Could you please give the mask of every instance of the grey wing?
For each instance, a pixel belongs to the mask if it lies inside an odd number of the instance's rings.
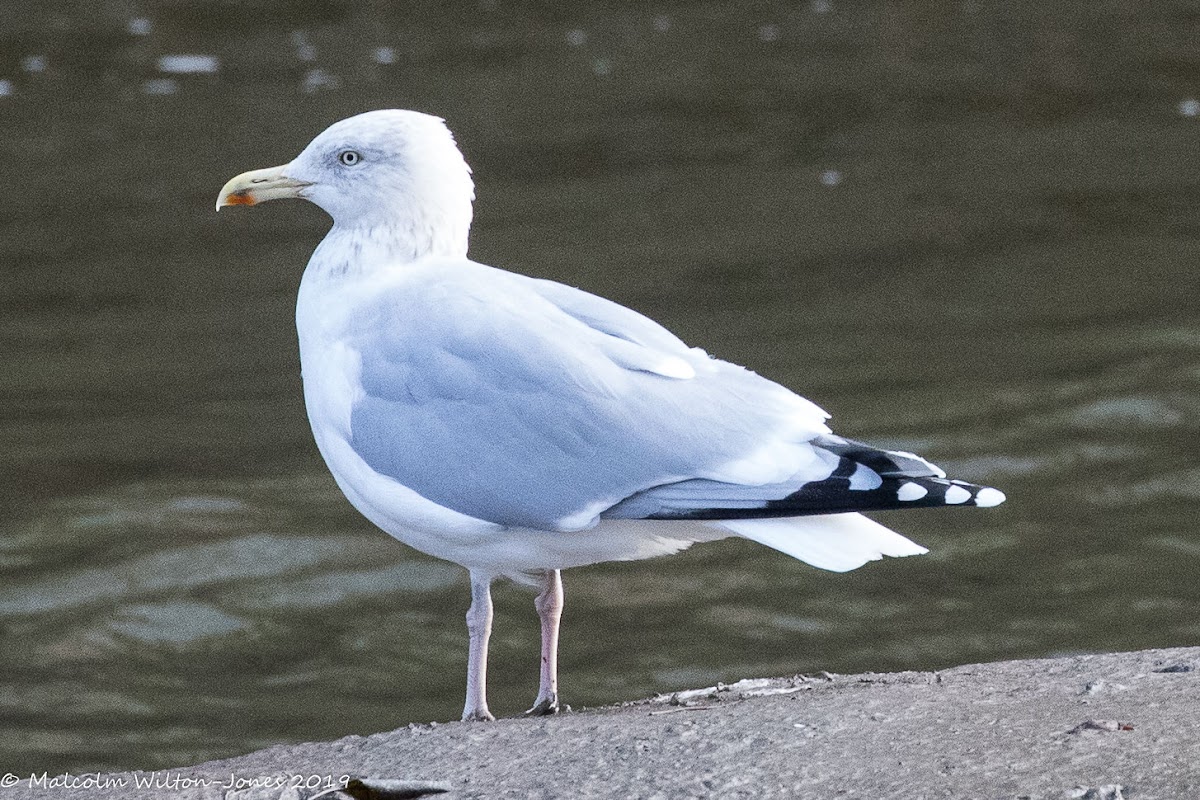
[[[823,411],[786,390],[739,367],[706,358],[636,312],[582,292],[475,265],[457,269],[380,296],[362,317],[349,344],[361,357],[360,393],[351,413],[351,445],[369,465],[441,505],[490,522],[549,530],[575,530],[593,525],[601,512],[645,489],[691,479],[744,483],[780,481],[798,473],[826,475],[829,467],[807,442],[826,431]]]
[[[591,328],[651,349],[676,354],[686,353],[690,348],[676,336],[658,323],[627,307],[585,291],[552,281],[531,279],[528,286],[563,311]]]

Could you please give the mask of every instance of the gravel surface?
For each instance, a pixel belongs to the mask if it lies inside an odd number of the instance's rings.
[[[84,797],[92,799],[169,798],[244,800],[307,800],[344,775],[367,779],[351,793],[360,800],[414,797],[445,790],[446,798],[1086,798],[1098,800],[1200,797],[1200,647],[968,665],[941,671],[755,679],[607,708],[578,711],[550,718],[411,726],[390,732],[329,742],[274,747],[244,756],[170,771],[48,778],[44,784],[27,776],[6,777],[0,797]]]

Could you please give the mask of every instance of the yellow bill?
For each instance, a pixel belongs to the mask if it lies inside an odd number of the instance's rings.
[[[303,191],[310,183],[293,179],[285,174],[286,165],[245,172],[231,179],[221,188],[216,204],[217,211],[224,206],[251,206],[271,200],[303,198]]]

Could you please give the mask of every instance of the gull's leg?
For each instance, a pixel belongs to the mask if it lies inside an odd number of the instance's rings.
[[[538,612],[541,624],[541,661],[539,691],[534,706],[525,713],[531,715],[547,715],[557,713],[560,709],[557,690],[557,657],[560,621],[563,605],[563,590],[559,570],[547,570],[543,575],[541,590],[535,600],[535,606]]]
[[[466,699],[462,719],[490,721],[495,720],[488,708],[486,697],[486,675],[488,648],[493,616],[492,598],[490,593],[491,577],[471,571],[470,575],[472,601],[466,615],[466,619],[469,636],[469,648]]]

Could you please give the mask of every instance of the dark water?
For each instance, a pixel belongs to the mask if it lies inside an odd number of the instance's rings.
[[[714,354],[752,366],[832,409],[840,433],[921,451],[962,477],[1003,487],[1011,501],[996,511],[913,512],[884,518],[933,552],[837,576],[744,542],[717,542],[670,559],[568,572],[561,691],[575,706],[753,675],[936,667],[981,659],[1200,643],[1200,391],[1200,216],[1200,62],[1194,48],[1200,17],[1192,3],[964,3],[576,4],[556,10],[496,1],[455,11],[333,0],[234,3],[146,2],[0,5],[0,771],[163,767],[246,751],[269,743],[363,733],[459,714],[465,659],[466,575],[377,533],[341,499],[311,442],[302,406],[291,310],[302,266],[328,224],[317,209],[296,204],[213,214],[215,191],[235,172],[285,162],[330,121],[373,107],[414,107],[447,116],[476,170],[479,198],[472,254],[491,264],[580,285],[641,309]],[[501,587],[493,646],[493,709],[515,714],[536,692],[537,625],[526,590]]]

